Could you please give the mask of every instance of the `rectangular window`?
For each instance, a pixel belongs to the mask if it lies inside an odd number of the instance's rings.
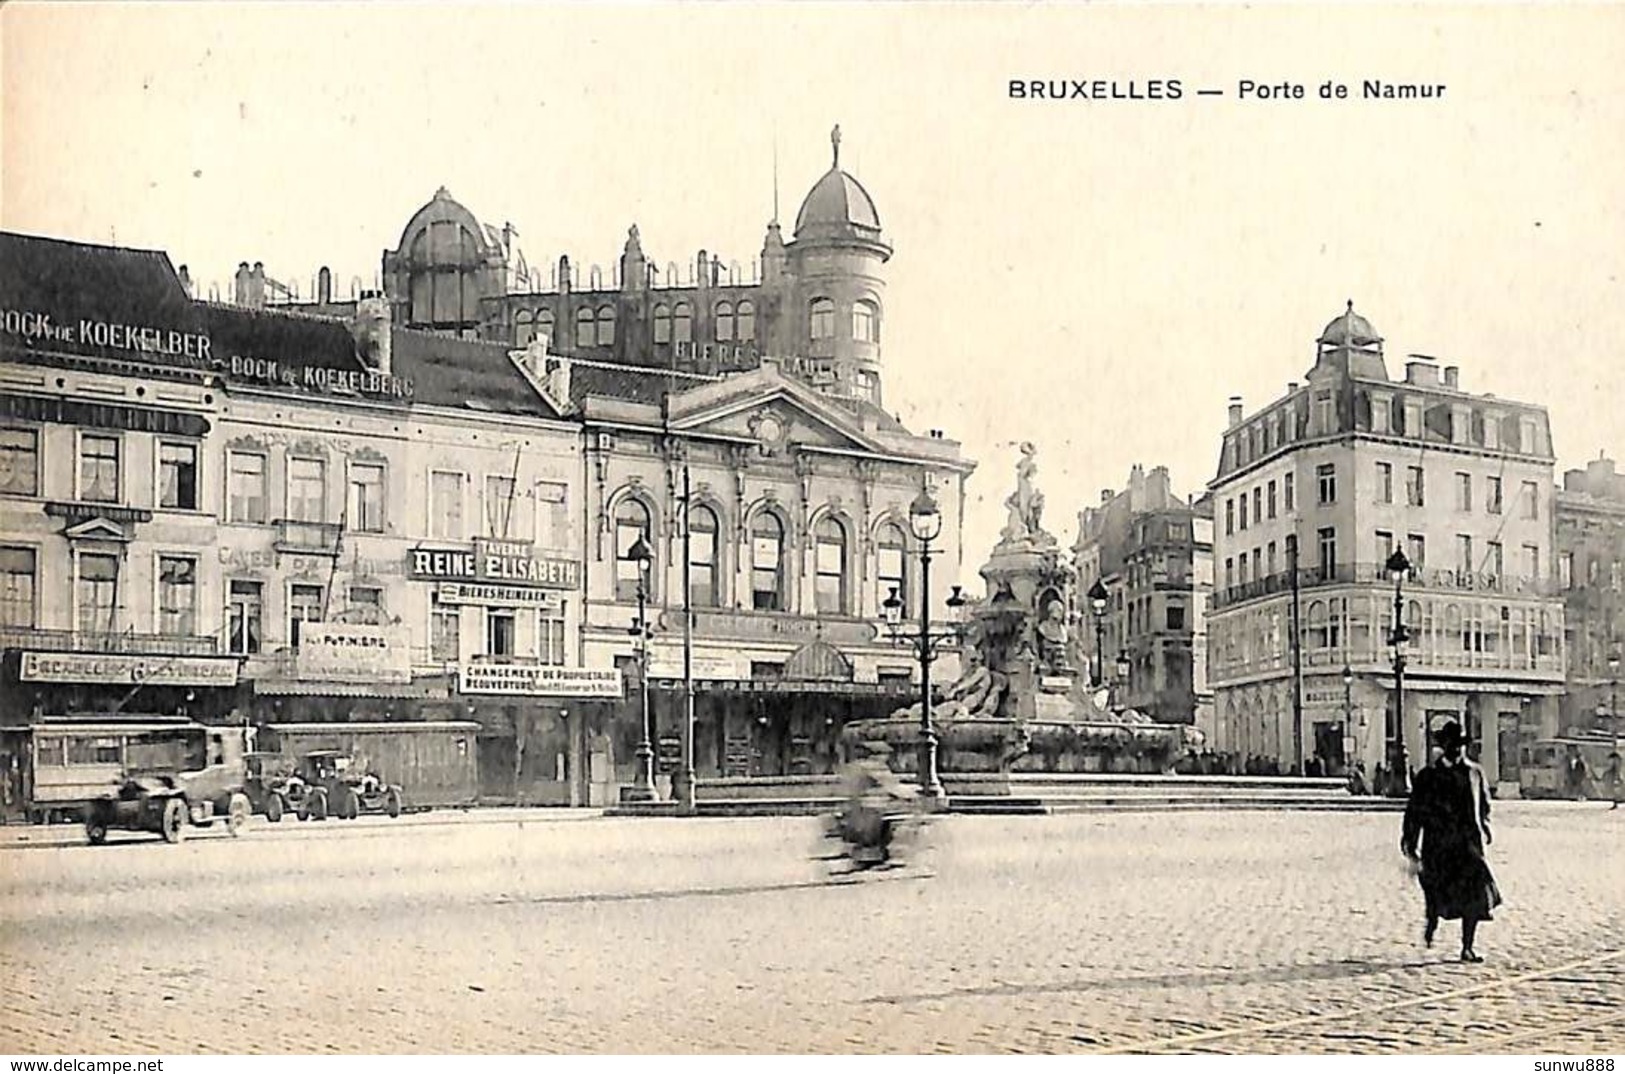
[[[378,463],[351,463],[349,471],[349,492],[347,528],[358,532],[381,533],[385,529],[384,512],[385,467]]]
[[[485,521],[487,534],[495,538],[530,542],[534,537],[534,503],[517,488],[515,480],[511,476],[487,475],[485,487]]]
[[[492,656],[513,656],[516,652],[516,617],[515,610],[510,608],[491,608],[487,610],[487,627],[486,654]]]
[[[1294,474],[1288,473],[1283,476],[1283,497],[1284,509],[1288,512],[1295,510],[1295,489]]]
[[[195,510],[198,506],[198,484],[197,445],[189,443],[159,443],[159,507],[183,510]]]
[[[1262,572],[1262,549],[1255,548],[1252,553],[1252,565],[1253,575],[1255,580],[1261,580],[1264,576]]]
[[[1407,467],[1406,492],[1408,506],[1425,506],[1425,479],[1423,469],[1417,466]]]
[[[30,429],[0,428],[0,494],[31,496],[39,494],[39,474],[38,431]]]
[[[1472,575],[1475,571],[1475,565],[1473,557],[1473,546],[1472,537],[1468,535],[1457,535],[1458,557],[1457,570],[1463,575]]]
[[[1248,496],[1244,491],[1239,497],[1238,530],[1243,531],[1247,531],[1249,523]]]
[[[0,547],[0,626],[30,628],[35,627],[37,614],[36,553],[31,548]]]
[[[538,623],[537,657],[541,663],[551,665],[565,665],[565,617],[562,601],[559,606],[553,609],[543,609],[539,612]]]
[[[382,588],[373,586],[351,586],[348,591],[348,602],[350,608],[368,608],[382,611]]]
[[[456,540],[464,539],[465,531],[463,521],[463,489],[464,477],[461,473],[434,471],[431,475],[431,504],[430,531],[432,537]]]
[[[117,556],[85,553],[79,556],[77,590],[77,630],[89,632],[112,632],[117,630],[116,615],[119,562]]]
[[[1498,477],[1489,477],[1487,481],[1486,496],[1486,503],[1488,514],[1502,514],[1502,479]]]
[[[1226,535],[1233,535],[1235,531],[1235,504],[1234,499],[1226,499],[1226,520],[1225,527]]]
[[[755,536],[752,540],[752,573],[753,607],[757,610],[783,610],[779,584],[782,550],[780,541],[777,537]]]
[[[1262,488],[1255,488],[1252,495],[1253,503],[1253,520],[1255,524],[1261,522],[1263,518],[1262,494]]]
[[[267,519],[267,460],[265,455],[233,452],[228,456],[228,473],[227,522],[264,523]]]
[[[324,587],[320,585],[296,584],[291,587],[289,609],[289,636],[291,647],[298,649],[302,622],[321,622],[323,618],[324,602]]]
[[[461,625],[460,606],[440,604],[436,598],[431,605],[430,639],[431,657],[432,661],[449,663],[459,661],[461,653]]]
[[[573,545],[567,499],[568,486],[560,482],[542,481],[537,483],[535,493],[544,528],[539,541],[546,547],[554,549],[567,549]]]
[[[716,584],[716,564],[717,540],[715,516],[703,507],[690,514],[689,544],[690,558],[690,583],[691,603],[703,607],[715,607],[718,602],[718,592]]]
[[[895,591],[899,599],[904,601],[906,614],[908,593],[906,582],[904,548],[895,544],[881,544],[878,550],[877,562],[877,607]]]
[[[1227,557],[1225,561],[1225,584],[1226,588],[1233,588],[1235,584],[1234,559]]]
[[[1573,571],[1573,552],[1564,552],[1559,555],[1558,565],[1559,569],[1559,584],[1562,589],[1567,590],[1574,588]]]
[[[229,602],[227,612],[229,652],[237,654],[255,654],[262,650],[262,622],[263,608],[261,583],[254,581],[232,580],[229,586]]]
[[[117,502],[119,497],[120,441],[115,437],[95,435],[83,435],[80,442],[80,476],[79,499],[93,502]]]
[[[1379,530],[1375,535],[1375,545],[1376,563],[1380,566],[1386,563],[1394,550],[1394,536],[1391,532]]]
[[[1472,479],[1469,473],[1459,472],[1455,474],[1456,484],[1456,511],[1467,512],[1472,509]]]
[[[197,564],[196,559],[164,556],[158,560],[159,588],[159,604],[158,633],[173,636],[196,634]]]
[[[1319,503],[1323,505],[1336,503],[1337,494],[1335,464],[1322,464],[1317,467],[1317,482]]]
[[[1524,511],[1524,518],[1533,520],[1540,518],[1539,503],[1539,494],[1538,485],[1534,482],[1527,481],[1522,483]]]
[[[1376,502],[1390,505],[1393,501],[1393,469],[1391,464],[1387,462],[1377,462],[1376,467]]]
[[[815,594],[816,608],[819,613],[837,615],[844,612],[844,546],[836,541],[820,540],[815,544]]]
[[[1277,485],[1275,481],[1269,481],[1267,488],[1267,501],[1268,517],[1272,520],[1276,518],[1278,513],[1277,506]]]
[[[1525,578],[1532,582],[1538,582],[1540,578],[1540,551],[1538,546],[1525,544],[1523,548],[1523,568]]]
[[[1323,579],[1331,579],[1334,575],[1337,562],[1337,552],[1336,531],[1334,527],[1320,528],[1318,534],[1319,565],[1320,575]]]
[[[1330,392],[1317,392],[1316,400],[1317,435],[1325,435],[1335,431],[1334,411],[1334,400]]]
[[[1410,534],[1407,538],[1407,557],[1410,562],[1413,573],[1421,571],[1425,567],[1426,551],[1426,543],[1424,535]]]
[[[1498,579],[1502,577],[1504,570],[1504,556],[1501,542],[1493,541],[1487,543],[1485,569],[1489,574]]]
[[[1166,628],[1171,631],[1182,631],[1185,627],[1185,608],[1181,605],[1169,605],[1166,609]]]
[[[293,521],[317,523],[326,522],[326,464],[324,460],[304,458],[289,458],[288,463],[288,517]]]
[[[1272,541],[1268,543],[1266,560],[1267,564],[1267,573],[1270,577],[1277,573],[1277,543]]]

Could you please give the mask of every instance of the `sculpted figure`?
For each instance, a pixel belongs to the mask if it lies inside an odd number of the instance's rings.
[[[1065,606],[1058,600],[1051,600],[1045,610],[1045,617],[1037,627],[1043,650],[1042,656],[1048,666],[1055,669],[1067,667],[1067,658],[1069,637],[1065,622]]]
[[[1042,493],[1035,487],[1034,480],[1037,470],[1035,459],[1036,448],[1031,442],[1023,442],[1020,446],[1021,458],[1017,465],[1017,488],[1005,502],[1009,513],[1007,524],[1001,536],[1008,541],[1018,541],[1041,533],[1041,518],[1044,500]]]

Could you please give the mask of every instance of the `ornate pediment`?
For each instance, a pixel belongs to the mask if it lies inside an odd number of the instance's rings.
[[[124,524],[98,516],[83,521],[68,525],[62,533],[71,541],[100,541],[129,542],[133,537]]]

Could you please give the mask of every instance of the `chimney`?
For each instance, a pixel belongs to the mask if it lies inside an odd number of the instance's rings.
[[[1241,396],[1230,396],[1228,410],[1228,424],[1230,428],[1234,428],[1241,424],[1243,417],[1243,401]]]
[[[1298,382],[1294,381],[1292,382],[1288,382],[1287,389],[1287,393],[1290,394],[1296,392],[1299,386]]]
[[[1114,494],[1112,489],[1109,488],[1101,490],[1100,497],[1100,501],[1102,505],[1109,505],[1112,499]]]
[[[193,296],[193,284],[190,278],[189,273],[188,266],[183,264],[178,268],[177,275],[182,287],[186,291],[189,296]]]
[[[324,266],[319,270],[317,282],[317,302],[324,305],[331,302],[332,288],[332,276],[328,267]]]
[[[1413,355],[1411,360],[1406,362],[1406,383],[1419,386],[1439,386],[1438,368],[1433,360]]]
[[[1448,388],[1453,389],[1459,389],[1459,367],[1455,366],[1446,366],[1443,370],[1444,385]]]
[[[561,355],[545,355],[542,359],[542,382],[545,390],[558,407],[563,408],[568,405],[570,397],[571,363],[568,357]]]
[[[240,306],[247,306],[251,304],[250,297],[252,273],[247,262],[240,262],[234,278],[233,302]]]
[[[265,304],[266,288],[265,282],[266,278],[263,262],[254,262],[250,280],[250,304],[255,308],[263,308]]]
[[[392,373],[392,318],[389,304],[378,291],[364,291],[358,303],[352,330],[358,351],[369,368],[385,374]]]

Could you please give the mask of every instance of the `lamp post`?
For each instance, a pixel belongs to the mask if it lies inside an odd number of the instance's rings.
[[[1395,684],[1394,698],[1388,726],[1390,774],[1388,794],[1391,798],[1407,796],[1409,779],[1407,754],[1403,738],[1405,648],[1409,638],[1409,631],[1404,621],[1403,582],[1412,567],[1402,548],[1395,548],[1384,566],[1394,582],[1394,620],[1391,638]],[[1427,746],[1427,730],[1424,717],[1421,746],[1425,758]]]
[[[1358,744],[1354,738],[1354,726],[1352,702],[1352,686],[1354,679],[1354,674],[1350,666],[1345,665],[1341,676],[1344,689],[1344,718],[1342,736],[1345,743],[1354,743],[1354,749],[1358,749]],[[1344,768],[1352,768],[1352,758],[1346,755],[1354,751],[1345,749],[1343,760]]]
[[[653,764],[654,750],[648,680],[648,642],[652,632],[646,614],[649,575],[652,562],[652,552],[641,534],[628,551],[628,558],[637,564],[638,575],[637,592],[637,615],[628,633],[635,637],[641,690],[641,736],[635,751],[636,767],[634,783],[626,795],[629,801],[647,802],[655,799]]]
[[[1104,682],[1103,645],[1103,617],[1107,607],[1109,595],[1103,584],[1102,580],[1097,578],[1087,594],[1094,617],[1096,645],[1093,685],[1097,688]]]
[[[914,645],[921,676],[921,717],[917,751],[917,772],[921,797],[936,803],[945,796],[938,772],[938,741],[933,722],[930,668],[937,647],[946,642],[958,643],[963,637],[962,613],[966,602],[959,586],[955,585],[946,603],[950,612],[950,625],[946,631],[932,632],[930,622],[930,578],[931,542],[941,534],[942,518],[937,505],[928,490],[923,489],[910,506],[909,518],[911,530],[920,544],[921,576],[919,625],[913,635],[902,630],[904,604],[895,586],[882,604],[886,624],[893,644],[907,642]]]
[[[1112,711],[1120,713],[1127,708],[1125,698],[1128,691],[1128,678],[1131,668],[1131,664],[1127,650],[1120,650],[1115,665],[1116,677]]]
[[[1610,764],[1611,768],[1620,762],[1620,717],[1617,705],[1618,674],[1621,660],[1618,649],[1611,646],[1608,658],[1610,678],[1611,753]],[[1614,785],[1610,789],[1612,801],[1611,809],[1618,809],[1620,800],[1619,778],[1616,774]]]

